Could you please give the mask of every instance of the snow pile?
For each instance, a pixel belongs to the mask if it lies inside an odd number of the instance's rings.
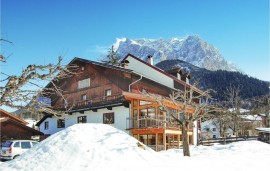
[[[134,167],[136,162],[140,163],[140,165],[145,167],[149,162],[159,158],[157,153],[149,148],[143,149],[137,146],[138,140],[119,130],[110,126],[101,124],[77,124],[53,135],[26,152],[15,160],[0,165],[0,170],[23,170],[27,171],[32,170],[37,170],[41,171],[46,170],[89,170],[108,170],[116,167],[119,170],[126,170]]]
[[[162,171],[167,170],[214,171],[218,170],[241,171],[267,170],[270,159],[270,145],[257,141],[250,141],[238,142],[225,145],[201,146],[195,147],[191,146],[191,153],[192,157],[183,157],[182,150],[171,150],[160,152],[156,152],[146,147],[144,149],[137,146],[138,141],[134,138],[125,133],[110,126],[102,124],[77,124],[57,133],[45,140],[26,152],[15,160],[3,163],[0,163],[0,170],[9,171],[22,170],[27,171],[31,170],[46,171],[48,170],[53,171],[81,171],[88,170],[99,171],[110,170],[127,171],[149,170]]]

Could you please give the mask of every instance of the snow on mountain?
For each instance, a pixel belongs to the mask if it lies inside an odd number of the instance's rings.
[[[239,70],[235,65],[230,62],[227,62],[224,58],[219,52],[218,49],[209,44],[203,40],[198,36],[188,36],[184,38],[172,38],[168,40],[161,39],[144,39],[146,38],[132,40],[132,39],[125,38],[121,39],[117,39],[115,46],[117,49],[117,55],[124,57],[129,53],[141,58],[146,61],[148,55],[152,55],[154,58],[154,64],[164,60],[168,60],[179,59],[190,63],[196,66],[208,69],[209,70],[216,70],[239,71]]]
[[[191,146],[191,157],[183,157],[182,149],[173,149],[161,152],[156,152],[147,147],[143,149],[137,146],[138,140],[119,130],[111,126],[104,124],[76,124],[61,131],[49,137],[14,160],[6,162],[0,162],[0,171],[30,171],[34,170],[43,171],[87,171],[91,170],[96,171],[112,170],[125,171],[151,170],[160,171],[169,170],[210,171],[222,170],[239,171],[243,170],[248,171],[261,170],[265,170],[269,167],[270,153],[270,145],[257,141],[252,141],[238,142],[225,145],[216,144],[212,146],[201,146],[195,147]]]

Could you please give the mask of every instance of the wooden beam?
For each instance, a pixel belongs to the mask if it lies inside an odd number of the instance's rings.
[[[93,112],[97,112],[99,110],[97,109],[92,109]]]
[[[79,111],[79,113],[84,114],[84,111]]]
[[[149,128],[145,129],[134,129],[132,130],[132,134],[150,134],[163,133],[164,132],[164,128]]]
[[[156,139],[155,137],[155,142],[156,148],[155,146],[155,151],[158,151],[158,133],[156,133],[155,135]]]
[[[110,106],[106,108],[109,110],[112,110],[112,107]]]

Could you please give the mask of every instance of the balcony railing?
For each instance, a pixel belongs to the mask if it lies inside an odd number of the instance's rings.
[[[127,118],[127,129],[147,128],[169,128],[180,129],[180,125],[170,117],[166,117],[166,118],[162,116],[158,116],[160,117],[151,118],[151,117],[133,118]]]
[[[54,106],[56,107],[54,108],[77,108],[85,106],[92,106],[103,103],[102,104],[115,101],[122,99],[123,95],[121,94],[116,94],[118,95],[104,96],[96,98],[92,98],[87,100],[77,101],[71,101],[71,102],[69,101],[64,104]]]

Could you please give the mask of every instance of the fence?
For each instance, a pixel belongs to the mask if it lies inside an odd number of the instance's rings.
[[[200,141],[200,144],[205,145],[210,145],[214,143],[218,143],[225,144],[233,142],[241,141],[256,140],[258,139],[258,136],[248,136],[250,137],[245,136],[242,136],[238,137],[229,137],[219,138],[215,138],[203,140]]]

